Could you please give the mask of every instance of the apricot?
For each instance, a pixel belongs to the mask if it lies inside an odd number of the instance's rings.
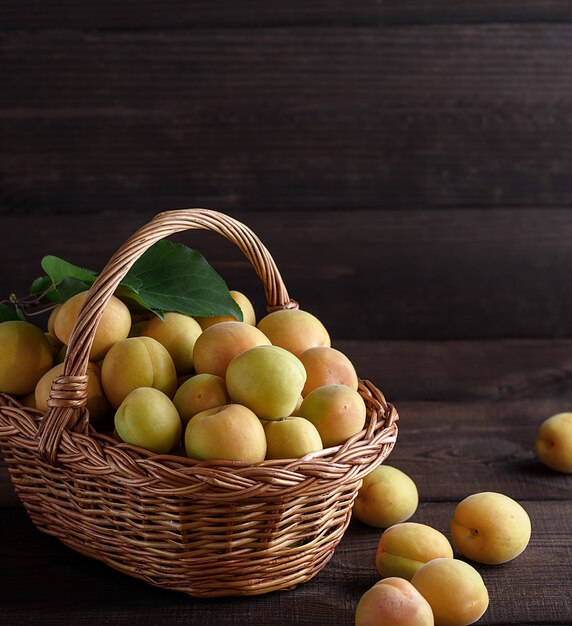
[[[29,322],[19,320],[0,322],[0,392],[16,395],[24,395],[33,392],[38,381],[53,365],[53,354],[51,345],[42,330]]]
[[[175,367],[172,359],[166,348],[156,340],[150,337],[134,337],[122,340],[113,345],[104,358],[101,370],[101,378],[104,391],[112,406],[117,409],[129,393],[139,387],[152,387],[161,391],[171,398],[175,394],[177,383],[177,377]]]
[[[366,419],[366,407],[363,399],[358,392],[344,385],[327,385],[314,390],[305,397],[299,409],[299,415],[311,421],[318,430],[325,448],[342,444],[350,437],[360,432],[364,427]]]
[[[300,356],[305,351],[310,348],[320,346],[331,346],[330,336],[321,321],[309,312],[298,309],[285,309],[272,312],[261,319],[257,326],[268,338],[272,344],[283,348],[291,352],[296,356]]]
[[[261,419],[279,419],[290,415],[297,405],[301,391],[306,379],[306,373],[302,364],[293,354],[277,346],[260,345],[238,354],[230,363],[226,372],[226,382],[227,390],[233,402],[245,405]],[[205,333],[218,327],[218,325],[207,329]]]
[[[202,331],[198,323],[194,318],[175,312],[166,312],[163,320],[158,317],[153,317],[141,332],[141,336],[147,336],[156,339],[167,349],[173,360],[178,376],[186,374],[193,370],[193,352],[195,343]]]
[[[119,341],[128,337],[131,326],[131,315],[126,305],[116,297],[112,296],[104,310],[95,334],[89,357],[91,361],[97,361],[104,357],[110,348]],[[63,344],[67,345],[81,308],[87,296],[87,290],[75,295],[61,305],[54,322],[54,333]]]
[[[359,382],[356,371],[351,361],[345,354],[338,350],[331,347],[321,346],[308,349],[302,353],[299,357],[305,368],[307,373],[307,380],[301,395],[305,396],[316,388],[332,384],[338,384],[345,385],[357,391]]]
[[[251,410],[244,406],[232,403],[224,406],[205,410],[193,416],[186,426],[184,438],[185,448],[188,457],[199,460],[228,460],[252,463],[263,461],[266,454],[266,439],[263,426],[258,418]]]
[[[264,426],[267,443],[266,459],[291,459],[300,458],[306,455],[323,449],[321,438],[315,426],[307,420],[301,417],[288,417],[283,419],[267,421]]]
[[[444,558],[436,558],[423,565],[413,576],[411,583],[427,601],[432,609],[436,626],[467,626],[477,621],[485,612],[488,607],[489,601],[488,593],[483,580],[479,573],[469,564],[458,559]]]
[[[238,304],[242,312],[243,317],[242,322],[255,326],[256,324],[256,316],[254,308],[248,297],[241,292],[234,290],[230,290],[229,292],[234,301]],[[197,317],[195,318],[203,330],[215,324],[226,321],[240,321],[232,315],[218,315],[220,316],[204,317]]]
[[[138,337],[142,335],[144,331],[150,320],[149,319],[145,320],[133,321],[132,322],[130,330],[128,337]]]
[[[51,348],[53,359],[57,358],[59,353],[63,346],[62,342],[56,337],[48,332],[45,332],[45,336]]]
[[[572,473],[572,413],[568,412],[556,414],[550,417],[543,422],[537,432],[535,440],[535,450],[541,462],[553,470],[564,473]]]
[[[204,330],[197,339],[194,346],[193,359],[196,373],[210,373],[224,378],[229,364],[233,358],[242,352],[256,346],[263,345],[270,345],[269,339],[259,330],[254,326],[238,321],[229,321],[216,324]]]
[[[225,382],[221,377],[211,374],[197,374],[187,379],[180,385],[175,394],[173,401],[178,411],[184,426],[196,414],[207,409],[218,407],[230,403],[230,398],[227,392]]]
[[[61,308],[61,303],[52,309],[48,318],[47,325],[47,330],[50,335],[55,336],[55,321],[58,313]]]
[[[411,583],[401,578],[391,577],[379,581],[361,597],[356,608],[355,617],[355,626],[434,626],[434,619],[430,605]]]
[[[410,581],[417,570],[427,562],[435,558],[454,558],[453,550],[448,540],[442,533],[427,525],[413,522],[405,522],[392,525],[383,532],[380,538],[376,555],[376,567],[381,576],[386,577],[397,576]]]
[[[104,393],[101,383],[101,369],[96,363],[90,362],[87,368],[88,383],[87,384],[87,395],[86,406],[90,414],[90,421],[94,423],[106,416],[111,410],[111,406]],[[44,412],[48,410],[48,402],[52,384],[55,379],[64,374],[64,363],[59,363],[49,370],[44,375],[38,382],[35,389],[35,401],[36,407]]]
[[[364,477],[362,485],[359,490],[353,506],[353,514],[359,520],[373,527],[384,528],[403,522],[411,517],[416,511],[418,504],[418,490],[413,480],[404,472],[394,467],[385,464],[379,466]]]
[[[476,562],[486,564],[500,564],[511,560],[523,552],[527,546],[531,535],[531,525],[529,516],[521,505],[506,495],[494,492],[481,492],[469,496],[457,505],[450,527],[453,544],[462,555]]]
[[[158,389],[147,387],[141,387],[134,390],[127,395],[115,413],[114,423],[117,434],[124,442],[143,448],[156,453],[167,453],[174,449],[180,442],[182,434],[182,424],[178,413],[170,398]]]

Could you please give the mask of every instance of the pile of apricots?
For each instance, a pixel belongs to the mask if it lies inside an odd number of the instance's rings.
[[[267,314],[258,321],[251,301],[239,291],[229,292],[243,313],[243,322],[229,316],[197,318],[170,311],[163,316],[134,317],[124,302],[114,295],[108,301],[94,335],[89,357],[86,407],[92,424],[103,423],[112,416],[114,438],[159,454],[184,454],[196,460],[226,460],[254,463],[272,459],[294,459],[341,444],[364,428],[367,406],[358,391],[358,378],[352,362],[341,351],[332,348],[329,333],[317,317],[301,309],[284,309]],[[47,411],[53,381],[63,374],[65,351],[87,292],[79,293],[52,310],[46,332],[27,321],[7,321],[0,324],[0,391],[17,396],[24,405]]]
[[[229,460],[253,464],[265,460],[298,458],[341,444],[364,429],[367,408],[358,390],[359,381],[351,360],[331,345],[329,334],[322,322],[307,311],[296,309],[274,311],[257,320],[251,301],[241,292],[230,291],[243,313],[243,322],[229,316],[199,318],[168,311],[163,317],[133,316],[123,301],[112,295],[98,324],[89,357],[86,407],[92,424],[109,424],[117,440],[160,454],[182,454],[197,460]],[[362,596],[355,610],[355,626],[466,626],[479,620],[489,606],[489,596],[481,575],[470,563],[494,565],[513,560],[527,548],[531,534],[531,521],[522,506],[502,493],[478,492],[457,503],[449,527],[452,544],[440,530],[409,520],[417,509],[419,497],[415,482],[401,470],[384,463],[365,477],[353,505],[353,517],[382,531],[374,561],[380,580]],[[53,381],[63,373],[66,348],[86,294],[80,293],[53,309],[45,330],[27,321],[0,322],[0,392],[11,394],[24,405],[46,412]],[[534,448],[540,461],[555,471],[572,473],[572,413],[559,413],[539,424]],[[453,546],[462,558],[455,558]]]

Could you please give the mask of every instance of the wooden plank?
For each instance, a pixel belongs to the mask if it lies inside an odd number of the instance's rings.
[[[4,85],[0,97],[0,130],[5,144],[0,156],[0,211],[93,211],[105,208],[136,210],[199,204],[240,209],[327,209],[494,206],[570,206],[572,199],[570,181],[571,93],[568,69],[572,60],[572,26],[564,24],[414,25],[397,28],[347,27],[201,29],[172,32],[5,32],[0,65]]]
[[[170,0],[160,5],[150,1],[124,0],[120,2],[84,2],[80,4],[64,0],[48,2],[5,0],[0,8],[0,29],[84,29],[88,30],[101,29],[125,30],[146,29],[174,29],[219,26],[238,27],[246,25],[271,26],[277,24],[301,25],[312,24],[382,24],[437,23],[560,22],[569,22],[572,15],[572,4],[567,0],[528,0],[498,3],[493,0],[484,0],[476,4],[470,0],[448,1],[429,3],[423,0],[412,0],[406,3],[392,1],[380,3],[370,0],[348,3],[337,0],[316,0],[311,3],[296,0],[286,5],[256,1],[241,2],[239,6],[232,2],[218,2],[214,5],[205,0],[194,2],[192,6],[179,0]]]
[[[324,321],[335,339],[461,339],[517,337],[563,337],[572,335],[572,288],[566,274],[572,265],[572,213],[567,210],[542,209],[491,211],[473,209],[462,211],[347,211],[328,214],[301,211],[255,212],[229,211],[256,231],[275,259],[292,297]],[[1,216],[0,233],[15,243],[0,249],[0,266],[10,269],[0,275],[0,295],[5,298],[12,292],[24,296],[32,280],[41,272],[40,261],[45,254],[55,254],[76,263],[99,271],[123,240],[151,217],[151,212],[129,213],[110,212],[95,216]],[[232,287],[248,294],[256,305],[259,316],[265,312],[261,285],[241,253],[227,242],[209,233],[187,233],[178,239],[200,250]]]
[[[256,597],[209,600],[192,600],[183,595],[159,590],[122,575],[94,561],[74,553],[54,540],[38,533],[20,510],[3,510],[0,519],[1,534],[0,551],[0,619],[7,626],[25,623],[59,624],[63,623],[116,624],[132,623],[152,625],[175,622],[227,625],[258,623],[280,626],[328,626],[334,622],[340,626],[353,624],[355,607],[360,597],[378,578],[374,564],[375,552],[380,532],[354,520],[327,568],[312,581],[294,590]],[[477,566],[489,590],[490,607],[479,623],[483,625],[545,625],[565,624],[572,613],[572,591],[569,573],[572,539],[569,521],[572,510],[571,502],[521,502],[531,517],[534,531],[528,549],[512,562],[499,566]],[[431,525],[448,535],[448,527],[454,502],[422,504],[412,520]]]

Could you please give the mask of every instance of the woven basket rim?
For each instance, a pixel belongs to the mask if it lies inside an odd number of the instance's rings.
[[[108,480],[116,482],[141,483],[141,488],[153,493],[164,493],[188,495],[194,492],[208,495],[210,499],[226,500],[247,493],[253,498],[285,497],[294,492],[302,492],[316,482],[328,481],[341,482],[361,478],[386,456],[396,441],[398,414],[394,406],[386,401],[381,392],[369,381],[360,381],[360,393],[366,402],[367,419],[365,428],[342,444],[295,459],[266,460],[255,463],[221,460],[201,461],[174,453],[158,454],[130,444],[119,442],[110,435],[89,426],[85,432],[64,431],[55,465],[78,474],[106,476]],[[14,397],[8,394],[0,394],[0,418],[13,424],[12,428],[0,426],[0,440],[16,435],[26,438],[20,444],[35,448],[38,429],[45,415],[41,411],[24,406]]]

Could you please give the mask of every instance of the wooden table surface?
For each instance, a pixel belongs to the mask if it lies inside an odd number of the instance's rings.
[[[499,566],[478,566],[490,593],[490,607],[479,623],[491,625],[551,625],[572,623],[572,476],[555,473],[539,464],[532,449],[536,430],[543,419],[572,405],[572,339],[415,340],[334,339],[334,346],[345,352],[354,362],[361,377],[372,380],[396,406],[400,415],[398,442],[387,462],[411,475],[418,486],[421,504],[411,520],[431,525],[446,534],[455,505],[468,494],[488,490],[501,492],[519,501],[530,515],[533,530],[531,542],[525,552],[513,561]],[[0,623],[5,625],[124,624],[277,625],[351,625],[359,597],[378,580],[373,559],[381,531],[353,521],[329,564],[315,579],[293,590],[248,598],[200,599],[158,589],[124,575],[72,551],[34,528],[13,492],[6,468],[0,467]],[[29,268],[25,263],[2,277],[2,286],[24,284]],[[94,248],[108,236],[92,231]],[[73,220],[65,236],[72,240]],[[15,246],[10,254],[15,258],[20,254]],[[35,240],[20,233],[23,241]],[[15,222],[4,221],[14,230]]]

